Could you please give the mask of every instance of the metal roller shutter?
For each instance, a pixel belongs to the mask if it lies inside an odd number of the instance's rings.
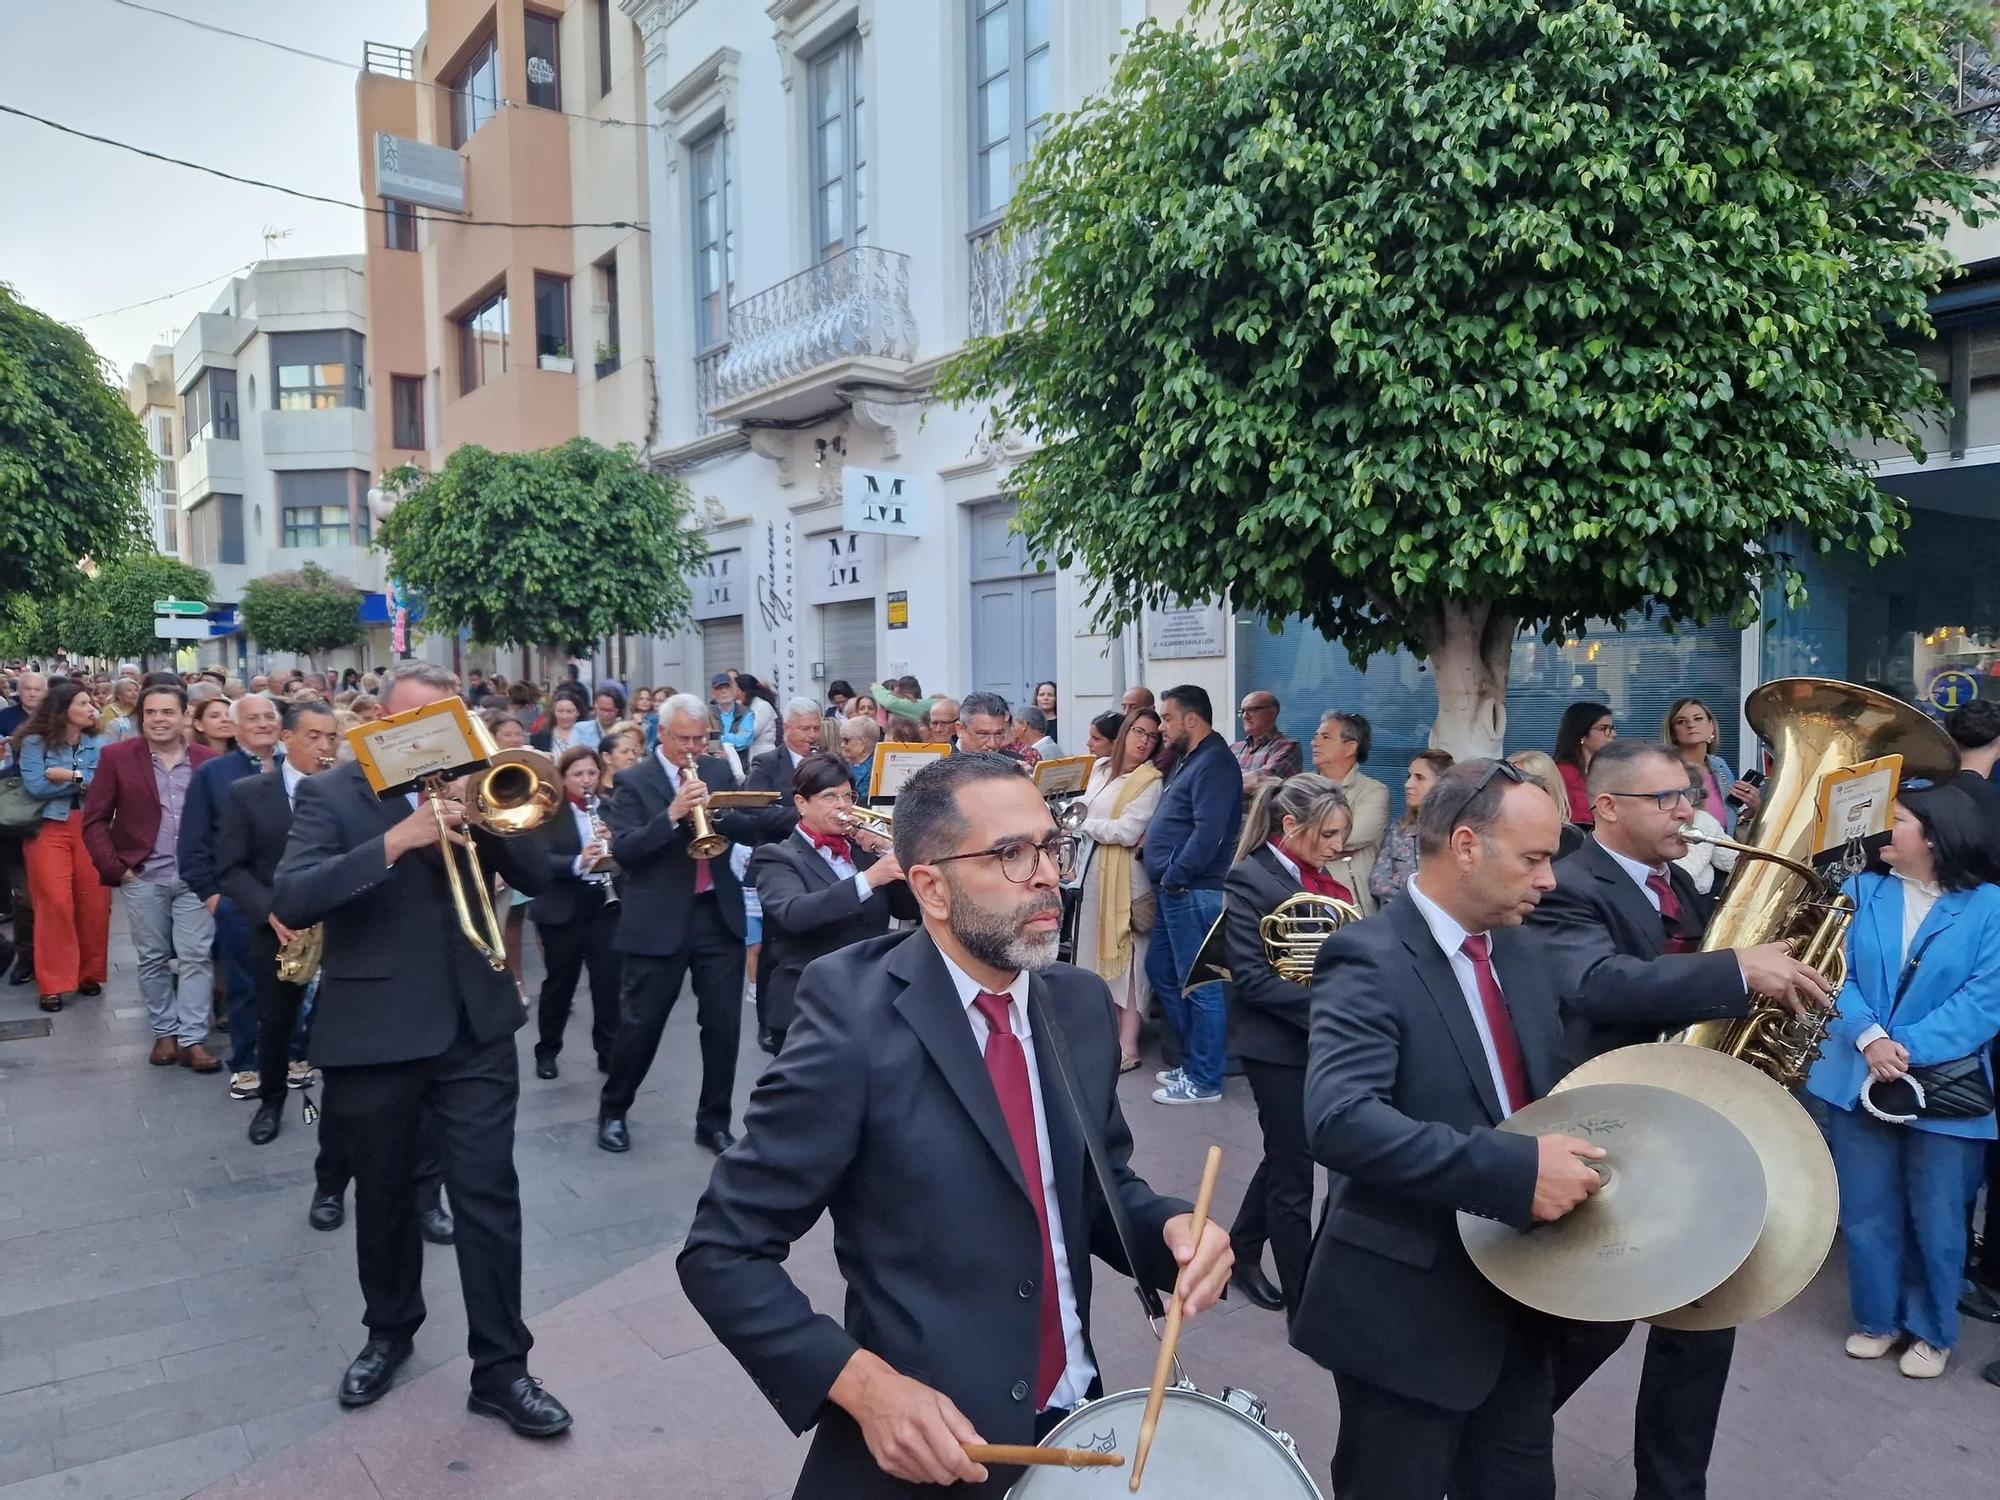
[[[744,628],[742,615],[712,619],[701,622],[703,671],[701,681],[688,689],[705,699],[708,695],[708,686],[715,676],[723,672],[747,669],[744,660]]]
[[[864,693],[876,678],[876,613],[878,606],[873,599],[818,605],[821,625],[821,657],[825,670],[825,678],[815,686],[823,701],[830,683],[844,678],[856,693]]]

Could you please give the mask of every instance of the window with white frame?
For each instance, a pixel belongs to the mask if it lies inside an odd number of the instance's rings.
[[[866,241],[868,208],[865,152],[866,130],[865,99],[862,85],[860,36],[853,32],[815,57],[810,64],[809,111],[811,134],[809,149],[813,188],[812,216],[817,259],[824,261]]]
[[[718,127],[691,147],[692,226],[697,354],[709,352],[727,342],[727,312],[733,289],[734,247],[728,209],[732,186],[727,130]]]
[[[971,206],[975,228],[995,221],[1012,197],[1018,174],[1045,131],[1051,104],[1050,0],[966,0],[969,12],[970,132],[972,177]]]

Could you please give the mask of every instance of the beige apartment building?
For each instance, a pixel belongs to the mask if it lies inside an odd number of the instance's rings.
[[[658,437],[649,282],[646,104],[637,31],[613,0],[426,0],[424,34],[410,47],[369,43],[357,89],[358,142],[364,198],[373,206],[365,256],[370,338],[366,359],[378,473],[407,462],[435,471],[463,443],[517,452],[558,444],[578,435],[650,451]],[[492,664],[473,650],[459,654],[461,665]]]

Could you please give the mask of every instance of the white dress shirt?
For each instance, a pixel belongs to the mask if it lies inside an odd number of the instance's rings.
[[[288,802],[295,806],[299,784],[305,779],[303,773],[295,769],[288,757],[287,758],[280,761],[279,768]]]
[[[797,842],[816,855],[838,876],[852,883],[859,899],[865,903],[873,893],[865,872],[859,870],[851,860],[840,857],[810,839],[801,826],[794,829],[794,837]]]
[[[1668,879],[1671,886],[1671,877],[1667,866],[1654,867],[1630,858],[1611,848],[1600,840],[1594,840],[1600,848],[1616,862],[1634,882],[1643,896],[1656,913],[1661,910],[1661,899],[1657,891],[1646,882],[1655,875]],[[1749,992],[1747,976],[1743,975],[1740,958],[1738,965],[1745,992]]]
[[[606,870],[594,870],[587,867],[585,851],[596,841],[596,830],[591,816],[576,804],[565,799],[565,805],[572,817],[579,839],[580,851],[572,863],[572,872],[585,883],[606,888],[607,899],[614,901],[618,898],[610,892],[611,877]]]
[[[1024,970],[1001,992],[1010,996],[1010,1021],[1024,1052],[1033,1103],[1038,1154],[1055,1271],[1061,1329],[1065,1347],[1065,1369],[1049,1398],[1049,1409],[1069,1409],[1081,1402],[1098,1372],[1086,1349],[1083,1329],[1077,1307],[1054,1176],[1046,1113],[1026,1004],[1030,977]],[[939,950],[982,1056],[991,1030],[974,1004],[983,988]]]
[[[1907,965],[1913,939],[1942,893],[1938,885],[1919,882],[1892,871],[1899,884],[1902,901],[1901,940],[1901,965]],[[1890,1034],[1879,1024],[1873,1024],[1858,1035],[1855,1044],[1857,1050],[1863,1051],[1875,1041],[1886,1037]]]
[[[1421,890],[1416,876],[1405,885],[1405,891],[1424,918],[1434,939],[1448,960],[1480,1040],[1503,1119],[1512,1114],[1508,1099],[1509,1091],[1500,1067],[1478,986],[1476,970],[1472,960],[1462,952],[1462,945],[1471,934]],[[1504,993],[1504,982],[1494,965],[1494,977]]]

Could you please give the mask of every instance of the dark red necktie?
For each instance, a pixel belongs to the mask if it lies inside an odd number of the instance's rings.
[[[708,857],[694,857],[695,869],[693,893],[697,896],[711,892],[714,888],[714,881]],[[693,770],[682,770],[680,774],[684,778],[697,775]]]
[[[1298,876],[1302,889],[1308,893],[1351,902],[1352,894],[1346,887],[1321,870],[1307,864],[1279,841],[1273,845],[1298,869]]]
[[[1648,889],[1654,893],[1659,903],[1659,912],[1665,926],[1668,939],[1664,948],[1664,953],[1677,954],[1693,951],[1694,946],[1681,929],[1682,909],[1667,874],[1662,873],[1649,873],[1645,882]]]
[[[1508,1113],[1517,1112],[1529,1102],[1529,1092],[1522,1053],[1504,997],[1491,965],[1489,939],[1484,933],[1465,937],[1460,949],[1474,966],[1477,986],[1505,1093]]]
[[[1062,1331],[1052,1238],[1042,1177],[1032,1093],[1024,1048],[1012,1029],[1009,997],[981,992],[974,1003],[990,1029],[983,1056],[1019,1160],[1040,1227],[1043,1248],[1036,1385],[1036,1410],[1044,1409],[1066,1366],[1065,1342]]]
[[[851,845],[847,839],[839,835],[828,835],[816,833],[801,824],[799,830],[806,839],[820,849],[842,860],[852,863]]]

